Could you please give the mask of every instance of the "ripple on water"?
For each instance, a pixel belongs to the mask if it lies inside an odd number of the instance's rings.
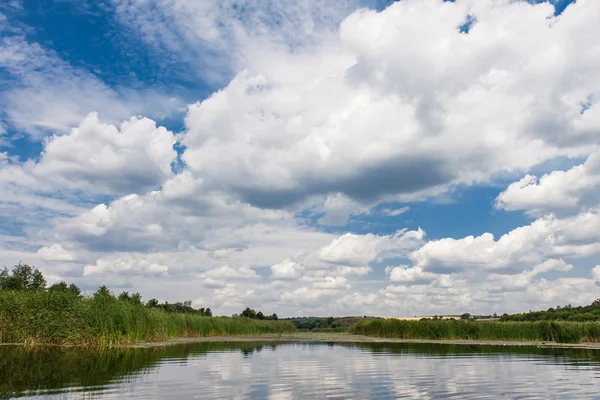
[[[402,344],[315,344],[197,343],[160,348],[115,350],[101,352],[48,350],[33,352],[21,349],[0,350],[0,399],[11,396],[50,399],[255,399],[281,400],[294,399],[479,399],[492,398],[525,399],[600,399],[600,352],[562,349],[506,348],[463,346]]]

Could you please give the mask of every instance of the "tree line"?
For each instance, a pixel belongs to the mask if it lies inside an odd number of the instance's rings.
[[[504,314],[500,317],[500,321],[551,321],[556,320],[581,322],[588,321],[600,321],[600,299],[597,299],[589,305],[574,307],[570,304],[563,306],[558,306],[555,308],[550,308],[544,311],[531,311],[527,313],[511,314],[513,315]]]
[[[34,267],[27,264],[18,263],[11,272],[6,267],[0,270],[0,290],[9,291],[36,292],[59,292],[73,295],[74,296],[83,297],[81,290],[78,286],[73,283],[68,284],[63,281],[54,284],[47,287],[47,282],[41,271]],[[93,293],[92,297],[108,300],[113,299],[151,308],[156,308],[161,309],[167,312],[182,313],[190,313],[199,314],[203,316],[212,316],[212,312],[210,308],[204,308],[194,309],[191,304],[190,300],[182,302],[171,303],[167,302],[161,303],[156,299],[151,299],[144,303],[141,294],[136,292],[131,294],[126,290],[115,296],[106,285],[102,285],[97,291]]]
[[[252,319],[263,320],[277,320],[279,319],[277,315],[278,314],[273,313],[272,315],[264,315],[261,311],[257,311],[249,307],[248,307],[242,311],[239,315],[235,314],[234,313],[233,317],[243,317]]]

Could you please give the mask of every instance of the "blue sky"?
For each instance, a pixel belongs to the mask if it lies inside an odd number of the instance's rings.
[[[598,209],[596,161],[600,88],[593,18],[600,10],[592,1],[448,1],[434,0],[309,2],[257,1],[187,3],[181,0],[80,2],[15,0],[0,5],[0,184],[5,194],[0,201],[0,252],[7,267],[22,260],[38,265],[52,281],[70,280],[91,291],[102,283],[175,302],[182,296],[228,315],[246,304],[287,315],[298,313],[410,315],[449,312],[507,312],[565,303],[584,303],[596,297],[599,272],[594,231]]]

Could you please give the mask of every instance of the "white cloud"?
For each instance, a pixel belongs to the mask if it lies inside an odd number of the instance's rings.
[[[0,217],[13,219],[1,225],[0,254],[6,260],[34,259],[52,279],[72,279],[89,289],[105,283],[171,301],[193,298],[218,313],[240,312],[246,305],[282,315],[340,314],[403,315],[465,311],[510,312],[567,303],[585,304],[597,291],[598,267],[591,270],[591,279],[572,277],[600,257],[600,225],[597,179],[597,139],[600,128],[597,21],[600,16],[600,3],[580,0],[556,19],[551,6],[504,0],[478,1],[402,0],[380,12],[360,10],[341,22],[352,5],[327,2],[245,1],[245,16],[227,3],[168,0],[157,4],[115,1],[120,19],[168,57],[214,75],[203,78],[223,88],[208,98],[190,105],[181,137],[183,156],[176,175],[171,172],[175,135],[148,119],[133,118],[118,127],[100,123],[94,111],[112,125],[148,107],[146,100],[105,85],[91,74],[71,67],[50,51],[14,36],[0,44],[0,64],[18,79],[0,97],[9,128],[21,128],[38,138],[53,130],[39,158],[25,162],[0,153]],[[497,238],[490,234],[427,241],[423,230],[400,229],[394,234],[379,233],[372,211],[393,203],[407,206],[380,211],[387,218],[418,208],[408,203],[443,196],[475,183],[484,185],[505,174],[526,177],[499,194],[497,208],[524,211],[538,219]],[[534,179],[531,168],[559,157],[588,157],[583,165]],[[358,233],[332,234],[318,224],[344,226],[352,214],[367,220]],[[457,30],[468,14],[478,20],[467,35]],[[175,105],[157,95],[155,105],[165,104],[167,111]],[[259,268],[271,268],[270,281],[258,275]]]
[[[41,258],[48,261],[74,261],[76,258],[74,254],[69,251],[65,249],[59,244],[54,244],[50,246],[45,246],[41,248],[37,251],[37,255]]]
[[[186,121],[187,131],[182,141],[188,148],[183,157],[193,173],[204,178],[208,186],[235,192],[251,204],[274,207],[292,204],[315,195],[341,194],[361,204],[439,191],[454,184],[482,182],[503,171],[526,170],[539,163],[561,155],[587,155],[598,131],[596,125],[584,121],[597,119],[595,103],[581,115],[581,103],[600,90],[600,80],[594,72],[600,64],[586,49],[598,45],[589,41],[589,28],[600,12],[599,5],[589,2],[575,4],[558,18],[552,17],[553,7],[547,3],[534,5],[518,2],[449,2],[409,0],[395,3],[382,12],[360,11],[349,16],[341,25],[338,38],[330,38],[314,55],[273,53],[267,62],[242,71],[225,88],[207,99],[191,106]],[[273,60],[286,60],[288,65],[301,65],[306,72],[298,75],[293,67],[284,71],[269,67]],[[470,13],[478,19],[468,35],[459,32],[458,27]],[[405,41],[406,37],[419,37],[419,41]],[[564,78],[575,73],[579,79]]]
[[[235,279],[256,279],[260,278],[256,271],[248,267],[242,266],[238,268],[234,268],[224,265],[207,271],[202,275],[208,278],[224,280]]]
[[[406,264],[401,266],[393,267],[386,267],[385,271],[389,276],[390,282],[404,282],[408,283],[415,282],[430,282],[436,278],[435,274],[423,271],[423,269],[419,267],[411,267],[409,268]]]
[[[302,271],[302,266],[288,259],[278,263],[271,266],[271,278],[280,280],[295,279],[299,277]]]
[[[396,209],[384,209],[383,211],[384,215],[391,216],[398,216],[407,212],[411,209],[407,206]]]
[[[348,233],[338,238],[328,245],[321,248],[318,255],[319,260],[329,263],[361,267],[380,257],[388,258],[405,256],[408,252],[420,244],[425,235],[424,231],[420,230],[416,231],[409,231],[403,230],[388,236],[379,236],[371,234],[363,235],[359,235]]]
[[[96,111],[105,119],[112,123],[116,123],[135,114],[145,111],[156,117],[166,116],[182,106],[178,100],[152,90],[144,89],[139,91],[126,89],[118,91],[106,85],[92,73],[71,66],[53,51],[43,48],[40,44],[28,42],[22,34],[5,36],[0,42],[0,64],[10,75],[11,79],[2,80],[5,89],[0,94],[0,102],[7,123],[37,139],[41,139],[49,132],[65,132],[78,125],[83,118],[92,111]]]
[[[591,274],[592,272],[592,277],[595,282],[600,282],[600,265],[598,265],[592,269]]]
[[[60,187],[85,190],[89,192],[128,193],[144,192],[159,186],[172,175],[171,164],[177,157],[173,146],[175,139],[174,135],[162,127],[156,127],[154,121],[145,118],[141,119],[134,118],[123,123],[119,129],[112,125],[100,124],[97,113],[91,113],[69,134],[61,136],[55,135],[46,140],[40,161],[31,168],[31,172],[38,180],[54,182]]]
[[[573,217],[560,218],[550,215],[539,219],[526,226],[515,229],[496,240],[492,234],[485,233],[477,237],[470,236],[460,239],[447,238],[428,242],[420,249],[412,253],[410,257],[416,265],[428,271],[447,270],[518,268],[524,265],[543,261],[544,257],[559,256],[569,256],[576,257],[591,256],[600,254],[600,236],[596,231],[600,226],[600,215],[597,210],[592,210]]]
[[[322,279],[313,282],[312,287],[320,289],[349,289],[352,287],[346,282],[348,282],[347,278],[339,276],[335,277],[328,276]]]
[[[94,275],[103,275],[107,273],[126,274],[143,274],[161,276],[169,273],[169,266],[152,263],[149,263],[145,260],[137,260],[117,257],[109,260],[99,259],[94,265],[85,265],[83,272],[83,276]]]
[[[526,289],[531,283],[534,278],[539,274],[551,271],[556,271],[565,272],[570,271],[573,267],[572,265],[568,264],[561,259],[549,259],[535,266],[530,270],[524,271],[518,274],[509,275],[495,274],[491,274],[487,277],[490,281],[489,287],[498,290],[504,290],[509,291]]]
[[[538,180],[535,176],[527,175],[519,181],[512,184],[496,198],[495,207],[507,210],[525,210],[528,214],[538,216],[550,212],[560,213],[580,211],[582,207],[597,206],[600,202],[599,194],[600,176],[600,152],[591,154],[585,163],[576,166],[566,171],[555,171],[544,175]]]

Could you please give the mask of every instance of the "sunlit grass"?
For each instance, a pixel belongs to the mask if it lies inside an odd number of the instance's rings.
[[[173,313],[128,302],[109,297],[83,298],[66,293],[0,291],[0,343],[50,344],[57,345],[102,345],[136,343],[150,341],[160,341],[178,337],[201,336],[255,335],[259,334],[292,332],[296,329],[291,322],[251,320],[243,318],[215,317],[206,317],[195,314]]]
[[[555,341],[561,343],[578,343],[582,341],[600,341],[600,322],[551,322],[547,321],[531,322],[482,322],[451,320],[427,320],[413,321],[390,319],[369,319],[355,323],[349,331],[354,334],[391,338],[447,340],[460,339],[487,340],[534,341]]]

